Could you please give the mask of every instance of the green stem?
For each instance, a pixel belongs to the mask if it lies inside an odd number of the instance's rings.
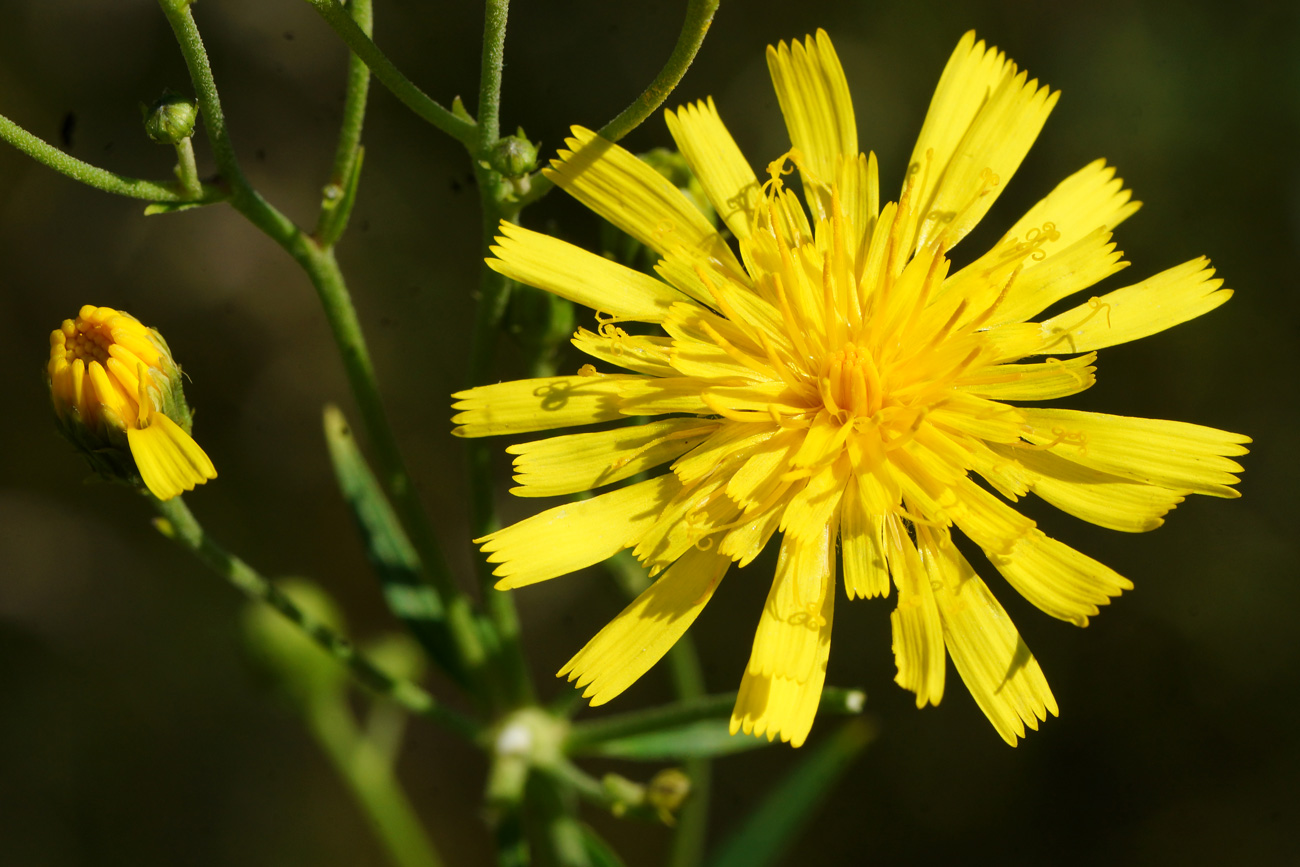
[[[442,595],[447,614],[447,628],[461,656],[461,665],[469,683],[486,685],[479,677],[488,663],[468,599],[457,587],[431,529],[384,410],[368,348],[342,273],[331,249],[324,249],[254,191],[242,173],[226,128],[223,111],[204,46],[191,13],[189,0],[159,0],[187,63],[216,162],[231,192],[230,203],[247,219],[288,252],[308,276],[319,297],[337,345],[366,430],[376,454],[379,475],[435,589]]]
[[[476,138],[475,124],[457,116],[436,102],[406,78],[378,48],[337,0],[308,0],[322,18],[364,63],[381,83],[418,116],[471,148]]]
[[[568,756],[580,754],[588,746],[604,741],[672,728],[706,719],[724,718],[731,714],[736,698],[734,693],[706,696],[690,701],[612,716],[597,720],[573,723],[566,741],[565,752]],[[861,713],[866,696],[859,690],[829,687],[822,692],[818,713],[840,715]]]
[[[500,136],[499,110],[502,74],[504,62],[504,44],[509,4],[509,0],[487,0],[485,12],[484,36],[480,69],[480,86],[477,113],[478,127],[477,154],[480,159],[485,159],[491,147]]]
[[[342,122],[340,128],[331,175],[331,182],[341,184],[346,180],[357,148],[360,143],[367,105],[371,72],[365,62],[353,52],[349,57],[349,63]],[[351,19],[368,40],[373,34],[373,9],[371,0],[350,0],[347,7]]]
[[[677,41],[667,62],[653,81],[632,104],[598,131],[603,137],[611,141],[618,141],[646,120],[667,98],[684,76],[694,59],[708,31],[720,0],[689,0],[685,19]]]
[[[202,185],[198,177],[196,161],[191,137],[186,137],[175,145],[178,162],[177,170],[178,178],[188,198],[193,200],[201,197],[203,193]]]
[[[349,61],[343,113],[331,171],[315,229],[311,234],[322,246],[330,247],[334,245],[345,229],[354,199],[362,151],[360,143],[369,93],[370,70],[356,54],[349,53]],[[348,9],[353,20],[366,36],[371,37],[373,30],[373,9],[371,0],[351,0]]]
[[[355,797],[396,867],[440,867],[444,863],[420,822],[413,807],[392,770],[389,760],[362,735],[341,696],[330,696],[327,700],[314,702],[305,710],[309,729]]]
[[[220,201],[224,194],[217,186],[203,185],[197,194],[192,195],[175,182],[158,182],[134,178],[107,171],[74,158],[30,133],[0,114],[0,140],[4,140],[23,153],[44,165],[74,180],[101,191],[145,201],[175,203],[193,201],[204,204]]]
[[[501,219],[514,220],[519,209],[505,196],[501,176],[481,163],[499,137],[499,106],[509,0],[490,0],[486,3],[478,112],[478,140],[470,155],[477,155],[475,167],[482,211],[482,255],[487,257]],[[522,647],[519,619],[511,594],[494,590],[495,579],[484,557],[474,559],[485,606],[497,638],[497,663],[509,691],[506,709],[520,707],[533,701],[534,693]],[[511,281],[482,264],[479,297],[470,355],[469,386],[479,385],[489,380],[496,344],[510,294]],[[486,442],[473,441],[468,444],[471,525],[476,539],[498,528],[493,493],[492,449]]]
[[[479,736],[480,727],[476,722],[441,704],[423,688],[408,680],[392,677],[377,667],[346,638],[305,612],[285,594],[242,560],[230,553],[209,537],[180,497],[161,502],[150,495],[150,499],[162,520],[155,523],[161,532],[181,545],[251,599],[265,602],[299,628],[328,653],[346,667],[366,686],[412,713],[427,717],[471,741]]]
[[[689,0],[685,18],[676,43],[668,60],[650,85],[626,108],[599,130],[600,135],[610,141],[617,142],[646,120],[667,98],[680,82],[696,56],[708,31],[721,0]],[[532,177],[530,191],[520,199],[519,206],[523,207],[538,200],[548,193],[555,184],[539,171]]]

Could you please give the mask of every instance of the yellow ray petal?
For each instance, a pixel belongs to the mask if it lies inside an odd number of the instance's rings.
[[[879,196],[878,167],[876,157],[874,152],[867,154],[846,155],[841,160],[838,168],[837,185],[843,210],[848,219],[848,226],[858,235],[847,239],[850,245],[849,252],[859,261],[865,258],[865,244],[869,241],[879,214]]]
[[[824,30],[819,29],[815,37],[807,37],[804,44],[795,41],[789,46],[783,42],[767,49],[767,64],[792,143],[802,153],[808,172],[804,173],[805,190],[817,190],[807,197],[821,219],[829,216],[829,186],[835,179],[840,156],[856,157],[858,153],[857,129],[851,98],[842,67],[829,37]]]
[[[92,360],[87,366],[87,378],[90,382],[91,401],[98,404],[98,412],[106,411],[114,415],[120,423],[126,426],[133,426],[136,416],[136,406],[133,400],[128,400],[126,391],[113,380],[100,362]],[[133,390],[131,397],[136,394]]]
[[[692,549],[686,553],[601,631],[557,673],[584,689],[583,696],[590,699],[592,706],[601,705],[620,694],[652,667],[674,645],[706,605],[731,564],[729,559],[714,553]]]
[[[1240,494],[1229,486],[1237,483],[1241,466],[1229,457],[1248,453],[1243,444],[1251,441],[1249,437],[1207,427],[1174,421],[1127,417],[1052,408],[1024,408],[1025,423],[1024,438],[1069,461],[1126,478],[1179,491],[1233,498]]]
[[[1167,270],[1140,283],[1119,289],[1042,322],[1043,353],[1054,351],[1075,353],[1116,345],[1154,334],[1197,317],[1218,307],[1231,297],[1233,291],[1221,288],[1223,280],[1212,279],[1215,272],[1203,256]]]
[[[718,431],[703,444],[674,463],[673,469],[683,483],[690,483],[713,473],[725,462],[740,460],[777,434],[778,429],[775,423],[765,426],[732,422],[723,420]]]
[[[774,508],[763,511],[751,520],[733,527],[727,531],[718,547],[719,553],[730,558],[743,568],[753,561],[763,550],[776,531],[781,515],[779,502]]]
[[[1063,360],[1052,358],[1042,363],[996,365],[985,368],[955,381],[954,385],[962,391],[980,397],[995,400],[1048,400],[1072,395],[1090,388],[1095,382],[1095,352]]]
[[[630,335],[615,326],[607,326],[603,335],[581,327],[570,340],[576,348],[592,357],[635,372],[657,377],[671,377],[678,373],[670,364],[671,339],[665,337]]]
[[[889,560],[895,585],[898,589],[898,604],[891,616],[893,647],[897,669],[896,682],[904,688],[915,693],[917,707],[922,708],[928,704],[938,705],[943,695],[946,663],[942,623],[927,573],[914,544],[897,520],[892,520],[888,529]]]
[[[771,675],[754,674],[748,670],[742,678],[730,723],[730,731],[733,735],[742,730],[745,734],[760,737],[765,735],[770,742],[778,736],[796,748],[802,746],[811,730],[824,686],[825,662],[805,683]],[[824,650],[828,656],[829,642]]]
[[[717,423],[694,418],[676,418],[635,426],[621,427],[606,431],[568,435],[510,446],[506,451],[517,456],[514,462],[516,488],[510,493],[525,497],[556,496],[584,491],[622,480],[671,460],[695,447],[717,430]]]
[[[834,528],[828,525],[817,540],[784,539],[775,578],[756,631],[752,653],[738,694],[730,725],[733,734],[742,728],[746,734],[767,735],[770,740],[778,735],[795,746],[801,745],[810,730],[823,687],[833,619],[834,587]]]
[[[133,425],[127,428],[128,445],[146,486],[159,500],[167,500],[217,477],[214,465],[203,450],[185,431],[165,415],[157,412],[151,414],[149,426],[141,429]]]
[[[989,325],[1023,321],[1036,315],[1059,300],[1087,288],[1128,267],[1106,229],[1099,229],[1066,247],[1060,246],[1041,262],[1031,262],[1011,281]]]
[[[709,550],[716,546],[718,530],[738,516],[739,509],[722,494],[723,479],[715,478],[696,485],[685,487],[664,507],[655,523],[645,531],[632,553],[645,564],[653,575],[670,565],[692,548]]]
[[[555,507],[476,540],[491,563],[499,563],[493,574],[501,579],[495,586],[499,589],[511,589],[546,580],[595,564],[634,544],[654,522],[680,486],[674,476],[667,474],[585,500]]]
[[[1058,707],[1039,665],[1000,604],[948,538],[921,530],[922,549],[943,627],[944,642],[958,672],[977,703],[1005,741],[1012,746],[1025,734],[1025,724],[1035,731],[1048,714],[1058,715]]]
[[[652,322],[660,322],[674,303],[695,304],[675,288],[649,276],[550,236],[502,220],[496,245],[490,251],[496,256],[485,261],[494,270],[514,280],[543,289],[571,301],[620,318]]]
[[[640,382],[625,384],[621,390],[618,410],[625,416],[653,415],[671,413],[690,413],[704,415],[714,412],[702,395],[706,382],[690,377],[641,378]]]
[[[711,97],[704,101],[682,107],[676,112],[666,111],[665,116],[670,133],[720,217],[737,238],[748,238],[760,197],[757,178],[721,119]]]
[[[994,48],[988,48],[969,31],[958,44],[941,77],[909,163],[909,182],[915,185],[911,191],[912,219],[916,226],[916,251],[941,241],[944,248],[949,250],[974,227],[1001,193],[1039,133],[1058,96],[1017,71],[1017,66]]]
[[[716,263],[729,272],[743,273],[730,248],[696,206],[672,183],[634,155],[583,127],[575,126],[566,142],[568,150],[562,150],[544,174],[588,207],[659,254],[678,251],[690,259]]]
[[[798,539],[787,536],[783,539],[775,575],[756,633],[748,668],[754,674],[775,675],[799,682],[805,682],[817,666],[820,644],[829,641],[830,625],[822,613],[827,597],[832,594],[834,583],[834,537],[828,524],[816,538]]]
[[[950,517],[966,536],[989,555],[1011,553],[1016,542],[1030,532],[1036,525],[1034,521],[1021,514],[1014,508],[976,484],[968,477],[964,477],[950,490],[951,504],[945,502],[944,507]]]
[[[1140,208],[1141,202],[1131,201],[1132,191],[1124,189],[1122,179],[1115,177],[1116,168],[1107,166],[1104,159],[1098,159],[1066,178],[1048,195],[1027,212],[1007,233],[1007,237],[1023,237],[1029,232],[1050,223],[1059,235],[1053,244],[1045,248],[1050,258],[1100,228],[1112,230]]]
[[[1081,519],[1107,528],[1125,532],[1147,532],[1162,525],[1164,515],[1183,501],[1185,492],[1129,480],[1074,463],[1048,452],[993,445],[992,449],[1008,461],[1013,461],[1024,470],[1028,488],[1053,506]]]
[[[868,507],[868,498],[859,490],[862,485],[879,484],[871,474],[855,474],[846,485],[841,506],[840,529],[845,591],[849,599],[887,596],[889,589],[889,572],[886,558],[885,529],[885,518],[883,514],[872,512]]]
[[[458,427],[452,431],[456,436],[471,437],[537,431],[582,424],[589,424],[621,418],[619,403],[623,390],[643,382],[646,377],[630,375],[602,375],[550,377],[506,382],[473,388],[453,394],[453,409],[461,411],[451,419]]]
[[[1034,529],[1018,541],[1006,556],[990,554],[989,559],[1013,587],[1024,597],[1047,614],[1083,627],[1087,625],[1089,617],[1099,613],[1099,606],[1109,604],[1110,599],[1133,587],[1130,581],[1103,564]]]
[[[822,468],[811,476],[803,487],[794,495],[784,511],[780,528],[788,536],[809,540],[821,534],[839,508],[851,470],[848,455],[842,455],[833,464]]]

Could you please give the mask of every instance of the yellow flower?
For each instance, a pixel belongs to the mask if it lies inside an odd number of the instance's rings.
[[[1120,531],[1148,531],[1190,492],[1231,498],[1246,437],[1191,424],[1022,405],[1082,392],[1094,383],[1095,350],[1153,334],[1215,308],[1231,296],[1201,258],[1036,322],[1041,310],[1124,268],[1110,231],[1139,207],[1101,160],[1062,181],[980,258],[956,270],[947,256],[998,199],[1058,98],[969,32],[961,39],[940,79],[897,202],[879,206],[876,159],[860,153],[848,86],[830,39],[821,31],[804,43],[767,49],[768,64],[793,146],[758,181],[709,100],[666,113],[669,129],[735,241],[740,255],[676,188],[624,150],[579,127],[548,173],[570,194],[660,255],[657,280],[544,235],[504,223],[490,265],[503,274],[601,311],[597,331],[579,330],[574,345],[628,373],[604,374],[588,364],[576,375],[490,385],[455,394],[460,436],[521,433],[651,415],[653,422],[512,445],[519,496],[560,496],[605,486],[667,464],[663,474],[536,515],[480,539],[506,590],[557,577],[631,548],[658,580],[561,669],[597,705],[617,696],[659,659],[706,605],[731,564],[752,562],[775,532],[783,534],[776,571],[733,711],[732,729],[802,744],[813,723],[828,660],[838,563],[848,598],[898,595],[891,621],[898,683],[916,694],[917,705],[938,704],[945,688],[945,652],[999,734],[1010,744],[1058,708],[1040,668],[998,601],[952,541],[954,527],[980,548],[1009,584],[1046,613],[1080,625],[1132,583],[1104,565],[1049,537],[1008,504],[1031,492],[1073,516]],[[658,324],[663,336],[620,327],[627,320]],[[802,175],[803,203],[784,181],[795,168]]]
[[[190,435],[191,415],[182,393],[181,373],[161,335],[127,314],[110,308],[85,305],[75,320],[67,320],[50,335],[49,382],[54,407],[64,433],[80,448],[100,475],[144,484],[158,499],[167,500],[217,476],[211,461]]]

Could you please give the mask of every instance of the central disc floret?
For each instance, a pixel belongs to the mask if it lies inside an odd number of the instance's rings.
[[[826,409],[845,422],[856,416],[869,417],[880,410],[882,401],[882,390],[879,372],[869,350],[849,342],[825,358],[820,373],[820,391]]]

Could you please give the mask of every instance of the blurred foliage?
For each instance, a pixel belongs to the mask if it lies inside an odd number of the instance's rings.
[[[947,53],[970,26],[1064,94],[1036,147],[982,227],[956,253],[981,249],[1060,179],[1100,155],[1111,161],[1147,206],[1116,234],[1137,279],[1206,253],[1238,296],[1208,317],[1100,357],[1098,386],[1072,401],[1075,407],[1189,420],[1253,435],[1240,502],[1188,501],[1153,535],[1123,536],[1040,511],[1043,528],[1130,576],[1137,586],[1083,630],[1050,620],[1006,593],[999,594],[1043,665],[1063,711],[1014,751],[1004,746],[960,688],[925,712],[893,684],[886,603],[857,602],[838,611],[829,681],[865,685],[880,729],[877,742],[841,781],[788,863],[932,862],[1290,863],[1300,859],[1291,821],[1300,805],[1300,749],[1289,725],[1300,701],[1299,587],[1294,523],[1297,333],[1296,250],[1300,235],[1300,9],[1284,4],[1105,2],[1068,7],[1017,2],[809,4],[725,0],[699,58],[670,105],[712,95],[744,151],[759,167],[787,147],[762,55],[765,44],[828,28],[854,91],[862,143],[879,154],[884,191],[894,191]],[[185,360],[198,434],[223,474],[190,503],[212,532],[267,571],[309,575],[338,600],[362,635],[400,628],[386,613],[333,478],[319,420],[325,402],[348,403],[342,371],[306,279],[268,242],[223,208],[143,218],[138,204],[92,192],[0,148],[0,358],[14,403],[0,435],[0,834],[6,865],[385,864],[383,856],[327,763],[242,657],[237,597],[153,534],[145,506],[112,486],[82,486],[83,466],[54,433],[40,372],[48,331],[84,303],[122,306],[163,329]],[[348,272],[398,431],[458,572],[470,564],[461,445],[449,436],[448,394],[463,384],[477,270],[478,216],[462,151],[376,87],[365,138],[367,165],[339,256]],[[188,82],[171,36],[155,5],[22,0],[9,4],[0,33],[0,111],[84,160],[133,176],[168,177],[174,157],[142,136],[137,104]],[[196,6],[235,140],[255,185],[300,222],[310,219],[328,177],[346,54],[306,4],[241,1]],[[527,129],[548,160],[571,122],[598,127],[655,75],[681,23],[678,4],[569,3],[515,5],[508,45],[502,122]],[[400,769],[415,805],[450,864],[486,864],[491,849],[478,812],[479,757],[424,724],[410,726]],[[476,88],[478,5],[377,4],[376,39],[408,76],[445,103]],[[519,593],[529,656],[543,682],[623,604],[617,590],[593,575],[575,575]],[[693,628],[713,688],[733,684],[745,661],[767,581],[738,580]],[[714,839],[751,812],[802,754],[772,748],[718,761],[714,774]],[[593,810],[591,828],[633,867],[662,863],[668,840],[662,827],[617,822]],[[595,247],[600,229],[583,209],[555,194],[525,214],[529,224]],[[625,710],[667,695],[658,671],[618,700]],[[652,119],[627,141],[638,151],[671,144],[663,124]],[[501,374],[520,373],[528,347],[502,352]],[[536,507],[502,499],[507,520]],[[807,750],[834,730],[821,720]],[[200,177],[213,166],[197,146]]]

